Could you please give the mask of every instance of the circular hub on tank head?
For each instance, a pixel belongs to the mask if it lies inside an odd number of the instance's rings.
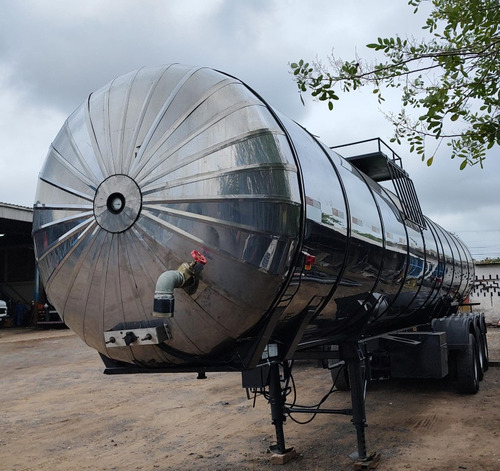
[[[116,233],[123,232],[132,226],[137,219],[141,211],[142,199],[141,191],[136,183],[133,179],[126,175],[119,174],[111,176],[102,182],[96,192],[94,200],[94,214],[97,222],[101,227],[109,232]]]

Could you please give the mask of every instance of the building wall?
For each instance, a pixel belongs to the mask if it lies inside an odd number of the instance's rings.
[[[480,303],[480,306],[474,306],[474,310],[481,311],[485,313],[486,322],[497,324],[500,319],[500,263],[493,264],[476,264],[475,269],[475,280],[473,289],[470,296],[470,303]]]

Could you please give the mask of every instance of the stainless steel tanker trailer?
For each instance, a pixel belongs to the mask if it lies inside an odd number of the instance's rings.
[[[179,372],[241,371],[247,391],[269,395],[277,439],[276,454],[287,456],[282,426],[287,414],[306,412],[288,405],[286,395],[294,361],[306,358],[321,359],[340,383],[349,383],[352,401],[352,413],[358,440],[357,459],[366,461],[364,385],[368,378],[412,375],[442,377],[454,371],[460,390],[475,393],[487,364],[486,329],[482,315],[456,313],[472,287],[475,267],[465,244],[423,215],[412,183],[397,157],[375,140],[375,150],[344,158],[345,149],[331,150],[296,123],[279,113],[240,80],[215,70],[176,65],[146,67],[116,79],[93,94],[69,117],[51,146],[39,177],[34,213],[33,235],[39,272],[48,297],[67,325],[102,356],[106,373]],[[386,180],[395,184],[391,192],[378,183]]]

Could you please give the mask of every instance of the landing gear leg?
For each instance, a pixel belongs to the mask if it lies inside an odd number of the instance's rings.
[[[286,449],[283,427],[285,421],[284,406],[285,401],[283,396],[283,392],[281,387],[280,372],[280,368],[278,363],[273,363],[270,368],[269,381],[269,390],[272,422],[275,427],[276,437],[276,445],[271,446],[270,449],[273,454],[270,461],[275,464],[285,464],[296,456],[296,452],[293,447]]]
[[[363,365],[365,360],[364,355],[362,350],[357,342],[353,342],[340,345],[341,358],[347,363],[348,369],[351,394],[352,412],[352,422],[355,426],[357,437],[357,451],[348,456],[358,464],[357,469],[369,469],[377,466],[380,456],[376,452],[367,457],[365,432],[366,424],[365,401],[365,390],[366,380]]]

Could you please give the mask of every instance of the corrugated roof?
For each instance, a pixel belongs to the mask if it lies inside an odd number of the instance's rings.
[[[0,202],[0,218],[13,220],[27,222],[32,222],[33,218],[33,208],[6,203]]]

